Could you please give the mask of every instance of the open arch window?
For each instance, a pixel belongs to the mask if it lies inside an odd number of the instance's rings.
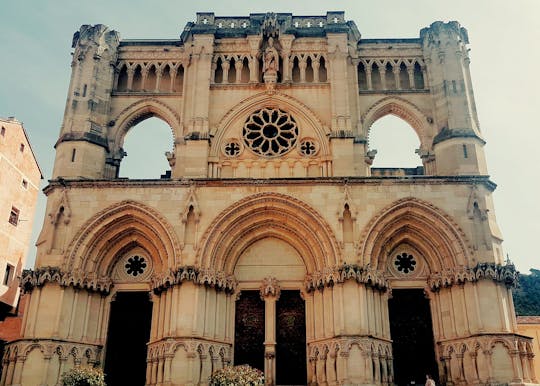
[[[373,176],[412,175],[423,174],[423,168],[416,150],[420,147],[419,139],[414,130],[409,124],[399,117],[392,115],[387,115],[377,120],[371,127],[369,133],[369,149],[376,150],[376,154],[371,171]]]
[[[149,115],[139,120],[135,126],[131,127],[123,142],[124,157],[120,166],[120,177],[140,179],[152,179],[165,178],[171,173],[169,171],[170,167],[164,152],[171,152],[173,143],[171,128],[162,120]]]

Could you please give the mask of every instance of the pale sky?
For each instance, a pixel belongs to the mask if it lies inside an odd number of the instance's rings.
[[[355,21],[363,38],[395,38],[418,37],[420,29],[437,20],[456,20],[468,29],[470,41],[471,72],[482,133],[487,142],[485,149],[491,179],[499,186],[494,194],[496,216],[505,239],[503,247],[521,272],[527,273],[530,268],[540,268],[534,241],[540,234],[540,171],[540,129],[536,120],[540,111],[540,79],[538,66],[540,62],[540,0],[459,0],[447,1],[425,0],[319,1],[246,0],[214,1],[103,0],[83,1],[62,0],[38,1],[22,0],[16,1],[0,0],[0,117],[14,116],[23,122],[44,175],[43,188],[51,176],[54,159],[54,144],[59,134],[71,72],[70,61],[72,35],[83,24],[105,24],[118,31],[123,39],[177,39],[187,21],[194,21],[196,12],[211,11],[224,16],[246,15],[256,12],[291,12],[297,15],[324,15],[329,10],[344,10],[346,19]],[[41,193],[36,216],[32,245],[43,222],[45,199]],[[139,146],[126,144],[129,160],[136,159]],[[168,128],[148,122],[146,127],[156,127],[151,137],[156,138],[156,131],[167,133]],[[27,266],[33,265],[36,248],[31,246]],[[156,178],[165,171],[167,165],[151,171]],[[414,146],[419,141],[409,135],[406,147]],[[154,146],[170,146],[170,137],[164,137],[164,144]]]

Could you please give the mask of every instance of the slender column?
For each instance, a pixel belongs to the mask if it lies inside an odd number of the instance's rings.
[[[513,382],[520,383],[523,381],[523,377],[519,361],[519,351],[517,350],[511,350],[510,353],[514,375],[514,377]]]
[[[386,79],[386,66],[380,66],[378,68],[381,81],[381,86],[382,90],[387,90]]]
[[[443,358],[445,365],[447,378],[446,383],[452,385],[453,383],[452,373],[451,364],[451,356],[445,356],[447,357],[443,357]]]
[[[411,90],[415,89],[414,78],[414,67],[412,66],[407,66],[407,70],[409,78],[409,86]]]
[[[147,78],[149,70],[150,69],[144,68],[144,70],[142,72],[141,87],[141,91],[145,91],[145,85]]]
[[[13,373],[12,386],[24,386],[21,383],[22,375],[22,371],[26,357],[22,356],[18,356],[16,360],[14,371]]]
[[[155,87],[154,92],[159,92],[160,84],[163,71],[163,69],[161,66],[156,68],[156,83]]]
[[[314,83],[318,83],[319,81],[319,74],[320,62],[319,64],[320,57],[315,61],[316,60],[312,60],[313,76],[313,81]]]
[[[147,358],[146,364],[147,362],[146,369],[146,383],[147,385],[151,385],[152,383],[152,369],[153,359]]]
[[[127,81],[127,91],[132,91],[133,81],[134,74],[134,70],[132,68],[128,68],[127,71],[128,78]]]
[[[171,68],[170,67],[169,74],[170,72],[170,77],[169,88],[168,92],[172,92],[174,88],[174,84],[177,73],[178,72],[176,68],[175,69]]]
[[[229,83],[228,82],[228,78],[230,66],[230,62],[228,60],[224,60],[222,63],[223,79],[222,83],[225,84]]]
[[[519,354],[521,365],[522,370],[523,374],[523,378],[524,382],[529,383],[530,381],[530,376],[528,367],[527,358],[526,359],[527,353],[523,351],[519,353]]]
[[[337,384],[336,383],[337,379],[337,375],[335,371],[336,365],[336,352],[332,352],[327,355],[326,369],[327,377],[327,382],[331,385]]]
[[[47,377],[50,365],[50,363],[51,355],[49,354],[45,356],[44,357],[44,361],[42,371],[42,378],[41,385],[47,385]]]
[[[260,294],[261,298],[265,303],[265,339],[264,343],[265,349],[265,381],[266,385],[275,385],[275,357],[276,335],[276,303],[280,295],[280,288],[277,279],[269,277],[264,279],[260,287]]]
[[[310,356],[309,360],[311,368],[311,380],[310,384],[314,386],[317,385],[317,359],[316,355],[314,356]]]
[[[468,353],[470,356],[473,364],[474,376],[473,383],[478,384],[476,383],[480,383],[479,377],[478,364],[477,357],[477,353],[476,351]]]
[[[215,74],[217,67],[217,63],[214,61],[213,60],[211,67],[211,84],[215,84]],[[250,66],[250,74],[251,72],[251,64]]]
[[[373,90],[372,79],[372,67],[365,64],[364,69],[365,67],[367,86],[368,90]]]
[[[401,90],[402,88],[402,86],[400,80],[400,67],[396,65],[392,67],[393,74],[396,87],[397,90]],[[386,67],[385,70],[386,72]]]
[[[379,384],[381,380],[380,373],[380,359],[378,353],[373,353],[373,364],[375,368],[374,376],[376,385],[377,384]]]
[[[393,384],[394,377],[393,368],[393,358],[391,357],[387,359],[388,378],[388,384]]]
[[[464,381],[465,379],[464,370],[464,366],[463,362],[464,354],[463,353],[455,354],[458,361],[459,371],[458,378],[458,382]]]
[[[337,358],[337,363],[336,367],[337,371],[337,380],[339,385],[342,385],[346,383],[348,378],[347,365],[349,354],[348,352],[339,351]]]
[[[235,60],[236,78],[236,83],[241,83],[241,78],[243,66],[243,60],[237,60],[236,62]]]
[[[487,367],[488,375],[487,383],[491,383],[493,380],[492,358],[492,351],[490,350],[485,350],[483,351],[485,358],[485,363],[487,363]]]
[[[306,79],[306,71],[307,63],[305,58],[303,58],[303,59],[299,61],[300,77],[300,83],[305,83]]]
[[[427,89],[428,87],[428,79],[427,72],[425,64],[424,66],[421,66],[421,69],[423,77],[424,89]]]
[[[530,371],[530,375],[531,383],[536,383],[538,382],[536,377],[534,363],[534,354],[532,353],[527,353],[527,357]]]

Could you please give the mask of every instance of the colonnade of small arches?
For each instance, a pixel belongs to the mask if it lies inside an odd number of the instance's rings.
[[[357,68],[359,91],[396,90],[423,90],[427,88],[426,80],[427,78],[425,63],[420,58],[413,58],[407,59],[401,58],[399,59],[363,59],[359,60]]]
[[[118,92],[144,92],[167,93],[180,93],[183,91],[184,75],[184,67],[182,63],[178,62],[120,62],[117,67],[117,70],[114,90]]]
[[[231,55],[221,54],[214,57],[212,67],[212,75],[211,82],[215,84],[240,84],[262,82],[262,59],[247,55],[235,54]],[[325,57],[322,53],[293,53],[284,60],[281,56],[279,59],[279,67],[280,77],[279,81],[283,82],[288,81],[295,83],[324,83],[328,81],[328,76],[327,61]]]

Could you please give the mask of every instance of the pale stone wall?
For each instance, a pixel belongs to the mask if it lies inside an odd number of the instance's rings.
[[[56,375],[78,363],[102,364],[111,304],[119,291],[151,291],[153,306],[146,372],[146,385],[205,385],[211,371],[234,362],[235,302],[243,290],[259,290],[265,309],[264,367],[267,384],[273,384],[276,376],[276,306],[281,290],[299,290],[305,303],[307,379],[313,385],[393,384],[394,375],[388,304],[392,289],[423,289],[429,299],[439,379],[446,384],[536,383],[529,339],[518,334],[510,292],[518,277],[513,267],[504,265],[501,234],[496,224],[491,194],[496,186],[488,179],[470,82],[466,31],[456,23],[435,23],[421,31],[419,39],[362,39],[354,23],[345,21],[343,12],[329,12],[326,16],[298,17],[287,14],[254,14],[244,18],[221,18],[209,13],[197,14],[197,22],[188,24],[179,41],[119,41],[118,34],[104,26],[83,26],[74,38],[73,76],[57,151],[53,180],[46,189],[48,219],[40,234],[36,269],[23,278],[23,286],[30,296],[23,326],[23,339],[9,347],[3,362],[8,369],[0,385],[37,385],[53,383]],[[167,155],[173,178],[142,181],[117,179],[124,137],[135,123],[154,115],[170,124],[176,148]],[[398,115],[418,133],[423,171],[394,170],[391,176],[369,169],[375,154],[368,146],[370,126],[387,114]],[[409,254],[416,264],[413,271],[398,270],[395,256]],[[147,264],[138,275],[129,274],[130,259],[135,255]]]

